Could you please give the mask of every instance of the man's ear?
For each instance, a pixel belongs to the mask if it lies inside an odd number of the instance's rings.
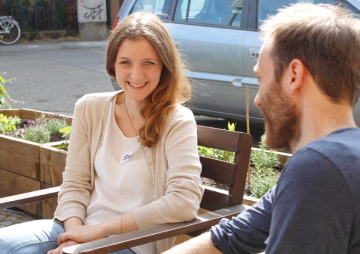
[[[295,92],[300,88],[302,87],[304,79],[305,70],[306,68],[302,61],[298,59],[293,59],[290,63],[287,70],[286,80],[286,84],[284,84],[288,87],[286,88],[290,94]]]

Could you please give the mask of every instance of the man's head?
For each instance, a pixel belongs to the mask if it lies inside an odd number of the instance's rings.
[[[352,17],[345,9],[331,5],[298,3],[280,10],[278,14],[266,20],[260,28],[261,33],[264,43],[260,55],[259,62],[255,69],[268,66],[268,80],[259,80],[260,87],[258,97],[255,101],[261,108],[265,121],[266,135],[265,142],[270,148],[279,149],[289,148],[289,144],[300,137],[300,130],[299,123],[302,116],[300,111],[284,93],[281,85],[284,72],[296,60],[305,67],[322,93],[333,103],[346,103],[351,106],[355,104],[359,96],[360,86],[360,21]]]

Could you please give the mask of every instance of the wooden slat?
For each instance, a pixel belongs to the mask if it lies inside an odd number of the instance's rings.
[[[0,187],[1,185],[0,193],[0,197],[7,197],[5,198],[1,198],[0,200],[4,199],[6,200],[9,196],[16,195],[22,193],[26,193],[30,191],[40,190],[40,183],[36,180],[26,177],[4,170],[0,170]],[[40,208],[39,208],[38,204],[27,204],[25,201],[21,207],[18,207],[22,209],[33,214],[38,214]],[[6,208],[6,207],[2,207],[0,204],[0,208]],[[16,205],[6,206],[12,207]]]
[[[166,224],[150,228],[114,236],[82,244],[69,247],[63,249],[64,254],[84,253],[89,254],[100,254],[107,253],[140,245],[158,240],[192,232],[206,229],[218,223],[221,218],[230,218],[245,210],[245,206],[241,205],[230,207],[201,215],[192,221],[183,223],[170,224]]]
[[[65,164],[66,160],[67,152],[62,150],[47,146],[39,146],[40,157],[40,181],[49,184],[53,186],[59,186],[62,182],[62,174],[65,168]]]
[[[0,109],[0,114],[2,114],[6,116],[18,116],[20,119],[21,115],[21,110],[19,109]]]
[[[236,162],[237,166],[236,173],[234,176],[234,184],[230,184],[229,193],[233,196],[227,206],[237,205],[242,203],[245,187],[247,175],[249,164],[251,149],[252,139],[252,135],[243,133],[239,138],[239,141],[237,145],[239,150],[235,155],[234,161]]]
[[[29,119],[33,120],[41,116],[42,114],[47,115],[55,115],[54,113],[43,111],[36,110],[24,108],[20,109],[2,109],[1,108],[0,113],[5,115],[8,116],[17,116],[22,119]],[[71,125],[72,121],[72,117],[70,116],[69,116],[58,114],[61,117],[65,119],[68,125]]]
[[[228,203],[231,198],[231,195],[227,194],[227,192],[226,191],[218,190],[214,188],[206,187],[205,185],[205,192],[204,192],[200,206],[201,208],[212,211],[224,208],[228,206]]]
[[[44,219],[51,219],[54,217],[54,213],[56,209],[58,203],[57,202],[57,189],[55,189],[53,193],[53,195],[56,197],[43,200],[41,201],[42,217]],[[43,183],[41,183],[41,186],[40,186],[42,190],[45,189],[52,188],[53,186]]]
[[[0,134],[0,168],[3,169],[14,172],[18,174],[38,180],[40,176],[39,167],[39,145],[36,143],[28,141],[15,138]]]
[[[204,177],[209,178],[231,184],[234,182],[234,178],[236,167],[237,166],[233,163],[227,162],[200,156],[200,161],[202,165],[202,169],[201,176]]]
[[[234,152],[237,148],[237,142],[239,137],[239,133],[237,132],[225,130],[221,130],[216,128],[207,127],[198,125],[197,128],[198,141],[198,145],[212,148],[216,148],[222,150]]]
[[[53,187],[51,188],[29,192],[17,195],[10,196],[8,197],[0,198],[0,209],[12,207],[27,203],[29,203],[43,200],[51,198],[57,197],[60,187]]]

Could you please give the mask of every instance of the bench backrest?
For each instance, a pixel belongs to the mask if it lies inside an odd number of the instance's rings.
[[[234,152],[234,159],[232,162],[228,162],[206,157],[200,156],[202,167],[202,172],[201,176],[230,185],[228,191],[226,191],[204,186],[206,189],[201,204],[201,208],[211,211],[242,203],[245,187],[247,172],[248,168],[252,142],[252,136],[249,134],[236,131],[230,131],[222,129],[207,127],[198,125],[198,145],[210,148],[218,149],[231,152]]]

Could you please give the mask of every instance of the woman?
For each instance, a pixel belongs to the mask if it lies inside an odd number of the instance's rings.
[[[122,89],[121,92],[90,94],[83,97],[76,104],[74,114],[68,155],[54,220],[45,220],[16,225],[0,231],[0,249],[15,253],[61,253],[61,249],[78,243],[91,241],[111,235],[120,234],[165,223],[172,223],[192,220],[196,215],[203,192],[200,180],[201,167],[197,153],[196,123],[190,110],[180,105],[190,97],[190,88],[184,73],[183,66],[175,46],[160,20],[152,13],[137,12],[124,19],[109,36],[106,67],[109,75],[115,79]],[[160,253],[171,247],[174,239],[167,239],[117,252],[115,253]],[[27,236],[33,234],[35,228],[47,233],[45,239],[17,243],[19,231]],[[13,248],[20,250],[12,252]]]

